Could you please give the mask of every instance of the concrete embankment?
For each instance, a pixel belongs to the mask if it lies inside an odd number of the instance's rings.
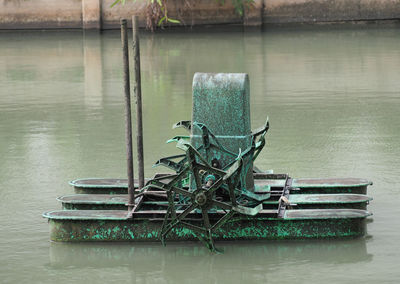
[[[205,0],[200,1],[190,0],[169,0],[168,7],[169,17],[177,19],[187,25],[202,25],[237,24],[247,26],[260,26],[264,24],[308,23],[383,20],[400,20],[400,0],[255,0],[251,8],[246,9],[243,17],[238,15],[231,1],[227,1]],[[113,0],[0,0],[0,29],[51,29],[55,28],[110,29],[119,27],[119,18],[124,17],[129,18],[134,14],[139,16],[140,26],[144,27],[146,23],[146,0],[131,1],[127,0],[126,5],[118,5],[111,7]]]

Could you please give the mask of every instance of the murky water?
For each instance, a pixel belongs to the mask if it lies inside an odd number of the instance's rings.
[[[348,241],[246,242],[217,243],[226,253],[214,256],[199,244],[169,244],[164,248],[159,243],[145,244],[67,244],[49,243],[48,222],[40,216],[43,211],[61,208],[54,198],[73,192],[66,182],[79,177],[125,177],[124,114],[122,88],[121,52],[119,32],[109,32],[99,35],[76,32],[19,32],[0,33],[0,282],[9,283],[86,283],[120,281],[139,283],[339,283],[352,283],[359,280],[365,283],[396,283],[399,277],[400,189],[399,177],[400,137],[400,29],[366,27],[361,29],[285,30],[258,32],[216,32],[143,34],[142,39],[142,65],[146,177],[156,172],[150,165],[160,157],[180,151],[164,143],[169,138],[180,133],[171,129],[173,123],[191,117],[191,85],[194,72],[248,72],[251,80],[251,107],[253,128],[261,126],[268,114],[271,124],[267,147],[258,159],[257,165],[261,168],[290,173],[294,177],[364,177],[374,181],[368,192],[375,199],[369,207],[373,213],[366,238]]]

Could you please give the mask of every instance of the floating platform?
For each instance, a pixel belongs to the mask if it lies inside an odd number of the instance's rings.
[[[275,174],[271,171],[261,171],[254,166],[254,162],[266,143],[265,136],[269,128],[268,118],[262,127],[252,130],[250,120],[249,78],[247,74],[216,74],[196,73],[193,82],[193,106],[192,121],[181,121],[172,126],[187,129],[191,134],[176,136],[168,141],[177,143],[177,147],[186,153],[162,158],[155,163],[173,170],[175,174],[157,174],[134,194],[131,187],[129,211],[127,207],[128,199],[128,179],[96,178],[78,179],[70,182],[77,194],[58,197],[64,209],[42,214],[50,223],[50,240],[55,241],[70,242],[93,241],[129,241],[140,242],[173,240],[178,241],[201,240],[209,250],[216,252],[214,240],[259,240],[353,238],[365,236],[366,230],[366,218],[372,214],[365,209],[372,199],[366,195],[368,186],[373,184],[368,180],[356,178],[292,178],[287,174]],[[136,189],[139,182],[134,181]]]
[[[127,194],[128,184],[127,179],[103,178],[85,178],[81,179],[77,179],[69,182],[74,188],[74,192],[78,194]],[[138,179],[134,179],[134,186],[136,190],[138,187]],[[149,181],[146,178],[145,181]]]
[[[294,178],[292,185],[293,188],[298,188],[299,190],[290,192],[293,194],[340,194],[344,193],[359,194],[367,194],[367,185],[372,185],[372,182],[365,179],[355,178],[298,178],[299,179]],[[75,193],[82,194],[127,194],[127,179],[97,178],[86,178],[84,179],[79,179],[69,182],[74,188]],[[256,189],[261,187],[266,191],[274,189],[282,189],[285,184],[284,174],[272,174],[254,173],[254,182]],[[137,188],[137,182],[135,179],[135,188]]]
[[[293,194],[295,195],[290,195],[288,199],[291,204],[295,204],[294,208],[299,209],[330,209],[337,208],[360,209],[365,210],[372,198],[365,195],[355,194]],[[61,202],[64,210],[127,210],[128,195],[124,194],[73,194],[60,197],[56,199]],[[157,207],[161,209],[165,208],[168,204],[168,202],[156,201],[153,202],[147,201],[141,207]],[[265,209],[277,208],[279,201],[277,200],[268,200],[263,202],[263,206]]]
[[[283,218],[276,218],[276,210],[263,210],[255,217],[239,215],[233,218],[216,232],[213,236],[215,240],[254,240],[328,238],[351,238],[364,236],[366,229],[366,218],[372,214],[367,211],[354,209],[304,209],[302,210],[285,210]],[[55,241],[69,242],[84,241],[159,241],[159,231],[165,215],[165,210],[144,210],[134,213],[133,219],[127,218],[127,210],[57,210],[43,213],[43,217],[49,219],[50,229],[50,240]],[[169,240],[197,240],[190,230],[178,226],[172,230],[169,236]],[[187,216],[191,223],[195,224],[201,221],[197,213],[193,212]],[[210,214],[210,219],[217,218],[220,214],[216,212]]]

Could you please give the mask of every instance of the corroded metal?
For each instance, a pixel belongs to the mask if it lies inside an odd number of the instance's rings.
[[[329,209],[338,208],[361,209],[365,210],[368,204],[373,199],[365,195],[351,194],[294,194],[289,196],[289,202],[297,205],[291,207],[298,209]],[[127,194],[110,195],[108,194],[73,194],[60,197],[56,199],[61,202],[64,209],[71,210],[83,209],[98,210],[125,210],[128,199]],[[166,200],[163,201],[161,197],[152,201],[145,201],[143,206],[146,208],[153,208],[158,209],[166,208],[167,204]],[[279,201],[276,199],[274,200],[267,200],[263,202],[263,209],[275,209]],[[156,195],[160,195],[159,191]]]
[[[355,178],[343,178],[327,179],[323,178],[303,179],[295,179],[294,177],[292,187],[300,188],[301,190],[292,192],[292,194],[298,194],[339,193],[337,194],[343,193],[366,194],[368,184],[369,186],[373,183],[365,179]],[[70,185],[74,186],[76,193],[96,193],[103,194],[109,192],[122,194],[127,192],[127,179],[92,178],[87,178],[85,179],[79,179],[69,182]],[[261,174],[255,173],[254,176],[255,189],[262,187],[282,188],[286,180],[280,174]],[[138,188],[138,182],[135,178],[135,188]],[[176,155],[181,158],[185,155]],[[146,182],[150,180],[146,178]]]
[[[163,245],[167,236],[172,230],[178,226],[188,229],[212,251],[216,250],[214,243],[213,234],[222,227],[237,213],[253,216],[259,213],[262,208],[262,204],[257,204],[252,208],[241,205],[237,199],[240,198],[235,191],[239,189],[240,178],[243,164],[243,158],[240,153],[234,164],[226,171],[216,168],[211,165],[201,156],[199,152],[186,142],[186,162],[183,168],[173,179],[169,179],[166,183],[159,180],[150,181],[151,186],[166,191],[168,198],[168,206],[161,229],[160,237]],[[202,218],[202,223],[200,226],[188,222],[187,217],[194,211],[198,211]],[[218,210],[225,212],[214,222],[212,222],[209,214]],[[178,186],[189,175],[192,179],[194,184],[189,187]],[[178,204],[174,198],[178,195],[181,202]],[[177,208],[184,208],[183,212],[177,213]],[[219,196],[220,200],[216,200]],[[225,196],[223,196],[225,190]]]
[[[269,128],[269,122],[254,131],[250,131],[249,83],[247,74],[210,74],[196,73],[193,84],[193,120],[179,122],[173,127],[182,127],[191,132],[189,136],[177,136],[167,142],[177,142],[177,146],[186,153],[161,159],[155,164],[166,166],[176,172],[172,174],[160,174],[149,180],[144,187],[130,192],[129,199],[127,194],[127,181],[118,179],[84,179],[71,182],[76,191],[91,193],[87,194],[64,196],[59,198],[65,209],[76,209],[47,212],[43,216],[49,219],[52,241],[153,241],[161,239],[164,244],[166,236],[171,240],[192,240],[198,238],[210,249],[215,251],[214,240],[249,240],[331,238],[346,238],[364,236],[366,219],[371,214],[365,210],[371,198],[365,196],[369,181],[355,178],[339,179],[295,179],[286,174],[275,174],[271,171],[263,172],[252,165],[265,144],[265,135]],[[126,202],[130,205],[130,214],[126,210]],[[112,195],[108,193],[126,193],[121,195]]]
[[[255,217],[245,216],[240,216],[233,218],[222,227],[215,231],[213,237],[217,240],[294,239],[321,238],[337,238],[358,237],[365,234],[365,218],[371,214],[363,210],[338,209],[329,210],[287,210],[283,218],[270,217],[270,211],[263,211]],[[159,239],[159,229],[162,224],[165,211],[158,211],[149,218],[146,212],[138,213],[134,220],[126,219],[126,211],[111,211],[75,210],[73,211],[56,211],[44,213],[44,217],[48,218],[50,223],[50,238],[54,241],[155,241]],[[184,227],[178,226],[171,230],[170,240],[195,240],[192,231]],[[198,224],[202,219],[190,221],[194,224]],[[210,217],[212,220],[214,214],[210,213]]]
[[[221,136],[217,137],[204,123],[193,122],[193,127],[187,128],[189,127],[185,126],[186,129],[199,129],[201,132],[201,143],[197,142],[197,146],[193,145],[193,141],[196,142],[196,135],[190,135],[192,145],[201,155],[205,161],[213,167],[218,169],[227,170],[233,165],[240,154],[242,155],[243,164],[243,168],[240,174],[239,190],[251,194],[254,190],[254,182],[251,183],[251,186],[248,185],[248,177],[253,171],[253,163],[265,145],[265,136],[269,128],[269,121],[267,119],[264,125],[252,132],[250,136],[251,140],[250,147],[243,149],[237,148],[233,151],[230,150],[222,144],[226,137],[221,138]],[[155,166],[163,165],[173,170],[178,174],[182,171],[187,159],[187,155],[175,155],[159,159],[154,165]],[[189,136],[176,136],[167,142],[178,142],[178,146],[189,142]],[[188,121],[182,121],[174,125],[185,125],[189,123]],[[232,140],[243,138],[235,136],[229,138]],[[189,186],[194,187],[194,181],[192,180]]]
[[[116,195],[104,194],[75,194],[71,195],[64,195],[56,199],[62,203],[63,209],[70,210],[75,210],[80,209],[85,210],[103,210],[101,209],[110,210],[127,210],[128,195],[126,194],[121,195],[121,194]]]
[[[125,109],[125,119],[126,149],[127,172],[128,182],[128,192],[129,198],[128,203],[130,208],[134,201],[134,170],[133,165],[132,142],[132,134],[131,111],[130,83],[129,66],[129,57],[128,44],[127,27],[127,23],[126,19],[121,19],[121,39],[122,43],[123,63],[124,85]]]
[[[300,190],[292,190],[290,194],[341,194],[345,193],[362,194],[367,194],[367,185],[372,185],[372,182],[365,179],[355,178],[324,178],[302,179],[298,179],[294,178],[292,182],[292,188],[297,188]],[[269,186],[272,188],[283,188],[285,181],[284,175],[276,174],[259,174],[255,173],[254,176],[255,187],[262,187]],[[273,178],[277,176],[278,178]]]
[[[128,179],[100,178],[86,178],[84,179],[77,179],[69,182],[70,185],[74,187],[75,193],[80,194],[128,194]],[[138,190],[138,180],[134,178],[134,188]],[[145,179],[146,183],[149,179]]]
[[[332,178],[328,179],[314,178],[310,179],[294,179],[293,183],[293,187],[297,187],[302,189],[297,193],[309,193],[307,194],[316,193],[328,193],[326,194],[343,193],[366,194],[368,185],[372,185],[372,182],[365,179],[355,178]],[[322,187],[324,191],[317,191],[321,189]]]
[[[198,123],[206,125],[208,130],[212,132],[225,148],[236,156],[239,148],[243,151],[251,146],[252,140],[251,134],[250,109],[250,87],[248,75],[236,73],[227,74],[195,73],[193,80],[193,101],[192,124]],[[228,153],[219,151],[208,153],[205,151],[207,147],[203,138],[205,133],[198,127],[192,127],[191,138],[191,142],[196,149],[201,145],[206,145],[200,152],[207,160],[217,158],[222,167],[232,162],[232,156]],[[252,173],[253,164],[251,157],[243,163],[247,166],[244,168],[245,180],[245,186],[247,190],[253,191],[254,185]]]
[[[85,179],[80,179],[74,180],[69,182],[69,184],[76,187],[99,188],[105,187],[110,188],[126,188],[127,190],[128,184],[128,180],[126,179],[122,179],[102,178],[89,178]],[[135,185],[137,185],[137,181],[135,178]]]
[[[132,16],[133,48],[134,72],[134,90],[136,110],[136,126],[137,148],[138,174],[139,188],[140,189],[144,187],[145,180],[144,175],[144,164],[143,133],[142,110],[142,103],[141,80],[140,55],[139,27],[138,22],[138,16]]]

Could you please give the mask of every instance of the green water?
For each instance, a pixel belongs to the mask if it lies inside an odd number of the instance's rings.
[[[400,30],[393,28],[363,28],[339,30],[283,30],[260,32],[201,32],[144,34],[141,38],[146,177],[157,172],[150,165],[160,157],[181,152],[164,141],[182,132],[170,129],[172,124],[191,117],[191,85],[194,72],[246,72],[250,75],[252,127],[257,128],[269,116],[271,125],[266,148],[255,163],[261,168],[290,173],[294,177],[365,177],[375,182],[368,192],[374,199],[369,208],[374,214],[368,226],[368,237],[347,241],[270,242],[243,242],[217,243],[226,252],[222,255],[212,255],[200,244],[169,243],[164,249],[159,243],[145,244],[66,244],[50,243],[47,221],[41,217],[42,212],[61,208],[54,198],[61,195],[73,193],[67,181],[83,177],[124,177],[126,173],[120,36],[118,32],[108,32],[100,35],[77,32],[28,32],[0,33],[0,283],[107,283],[115,281],[134,283],[343,283],[397,283],[400,276],[399,262],[400,205],[399,181],[400,135]]]

